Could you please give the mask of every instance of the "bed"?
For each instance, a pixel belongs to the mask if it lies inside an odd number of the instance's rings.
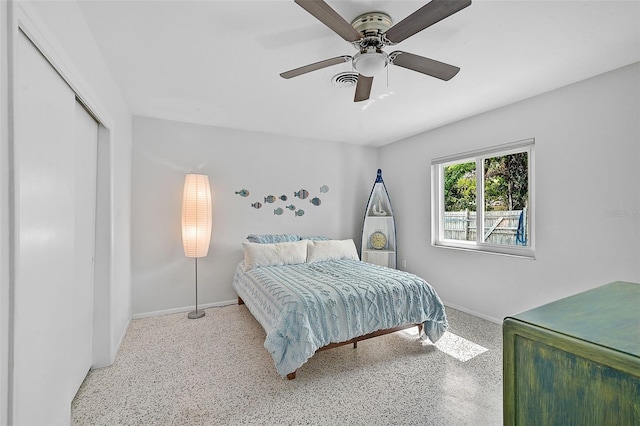
[[[254,242],[243,242],[244,260],[238,264],[234,275],[233,286],[238,295],[238,302],[245,305],[266,332],[265,347],[273,359],[277,373],[290,379],[295,378],[297,370],[318,351],[344,344],[356,343],[361,340],[415,326],[434,343],[442,336],[448,326],[444,306],[433,288],[424,280],[413,274],[359,261],[355,245],[352,240],[301,239],[292,241],[275,239],[271,236]]]

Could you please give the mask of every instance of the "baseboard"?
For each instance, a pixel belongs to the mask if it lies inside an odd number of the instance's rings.
[[[504,320],[491,317],[475,311],[468,309],[468,308],[444,301],[443,302],[445,305],[457,310],[461,311],[474,316],[481,318],[500,325],[504,322],[502,321]]]
[[[182,307],[134,314],[131,319],[136,319],[150,317],[165,315],[184,312],[189,312],[193,310],[195,306],[188,306],[186,307]],[[489,321],[498,324],[502,324],[503,320],[499,319],[477,312],[456,304],[443,301],[444,304],[452,308],[466,313]],[[215,307],[220,307],[238,304],[237,300],[230,300],[199,305],[198,309],[205,309]],[[115,352],[116,354],[126,333],[129,324],[127,324],[118,344]]]
[[[108,359],[96,362],[91,366],[91,370],[99,369],[111,366],[115,361],[126,336],[129,327],[131,323],[131,319],[129,319],[124,327],[116,345],[109,350]]]
[[[115,361],[118,353],[127,333],[129,327],[131,323],[131,319],[129,319],[122,332],[120,337],[111,354],[111,357],[110,364],[113,364]]]
[[[177,313],[185,312],[189,312],[195,309],[193,305],[185,307],[174,308],[163,310],[133,314],[132,319],[136,319],[150,317],[158,316]],[[236,299],[231,300],[198,305],[198,309],[205,309],[215,307],[221,307],[236,304],[238,303]]]

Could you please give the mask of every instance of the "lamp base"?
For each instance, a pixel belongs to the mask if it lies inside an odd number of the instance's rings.
[[[191,319],[197,319],[202,317],[206,315],[205,314],[204,310],[195,310],[190,312],[189,311],[188,318]]]

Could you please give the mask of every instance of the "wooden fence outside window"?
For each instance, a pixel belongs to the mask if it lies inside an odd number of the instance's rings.
[[[517,246],[528,246],[528,227],[527,208],[523,210],[501,211],[489,211],[484,213],[484,242],[494,244]],[[476,211],[463,211],[445,212],[444,235],[445,239],[469,241],[476,241],[477,230]]]

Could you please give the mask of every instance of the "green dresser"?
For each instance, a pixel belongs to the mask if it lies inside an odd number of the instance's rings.
[[[640,283],[615,282],[610,284],[553,302],[514,316],[505,318],[503,325],[504,365],[504,425],[540,426],[547,425],[571,426],[640,425]]]

